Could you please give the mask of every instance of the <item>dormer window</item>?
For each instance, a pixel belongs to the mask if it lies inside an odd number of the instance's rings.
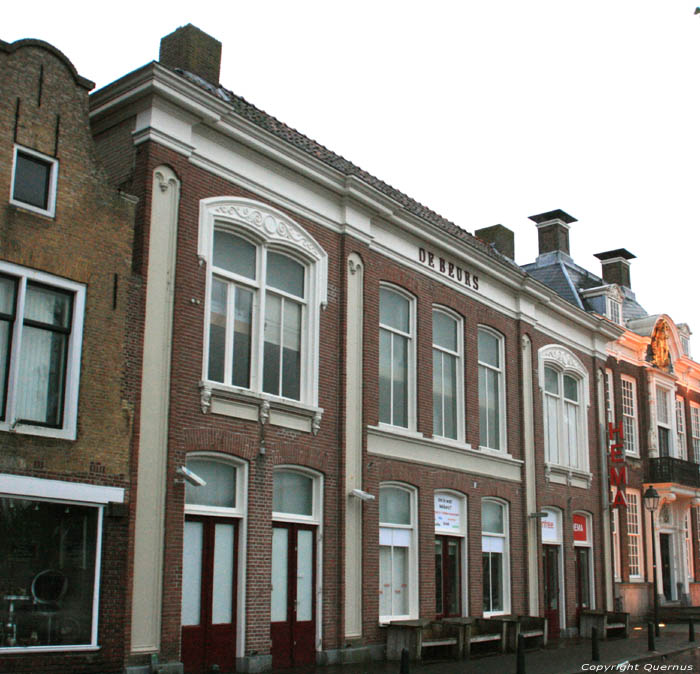
[[[622,324],[622,307],[621,303],[618,299],[608,295],[606,304],[607,304],[606,316],[613,322],[617,324]]]
[[[613,284],[599,286],[592,288],[579,288],[580,295],[584,302],[584,306],[590,311],[603,315],[617,325],[623,325],[623,318],[622,305],[624,296],[619,286],[613,283]]]

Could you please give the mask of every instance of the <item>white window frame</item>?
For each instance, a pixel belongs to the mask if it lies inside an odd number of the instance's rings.
[[[496,368],[491,365],[478,360],[478,345],[477,352],[478,367],[487,369],[498,374],[499,388],[499,398],[498,402],[499,410],[499,440],[500,448],[494,448],[480,444],[479,450],[488,450],[506,454],[508,450],[507,443],[507,430],[506,389],[505,360],[505,339],[503,335],[491,327],[484,325],[478,325],[478,332],[484,332],[497,339],[498,344],[500,368]]]
[[[509,503],[503,500],[495,497],[483,497],[481,502],[483,514],[483,503],[494,503],[502,507],[503,515],[504,530],[502,534],[491,532],[484,532],[483,525],[483,517],[482,515],[481,536],[481,551],[483,556],[484,537],[501,538],[504,542],[504,550],[501,581],[504,595],[503,598],[503,609],[499,611],[484,611],[482,616],[487,618],[493,616],[510,614],[511,610],[511,593],[510,560],[510,526]],[[482,577],[482,585],[484,580]]]
[[[657,435],[658,455],[662,457],[658,429],[663,428],[668,430],[668,457],[676,457],[675,426],[675,409],[673,401],[675,398],[674,391],[667,387],[657,383],[656,387],[655,406],[655,415],[657,427],[656,431]],[[665,408],[665,418],[663,421],[659,413]],[[666,405],[663,404],[662,399],[665,399]]]
[[[418,523],[417,500],[417,490],[409,485],[399,482],[390,481],[380,483],[379,491],[385,488],[399,489],[408,493],[410,501],[410,523],[407,525],[379,522],[379,529],[406,530],[410,532],[410,542],[408,554],[407,584],[409,613],[397,615],[379,615],[379,624],[385,624],[394,620],[418,618]],[[377,582],[380,583],[380,571],[378,567],[377,574]]]
[[[644,582],[644,553],[642,541],[642,533],[643,529],[642,512],[643,505],[640,491],[628,488],[626,490],[626,499],[628,504],[627,511],[627,537],[628,569],[630,582]],[[632,561],[632,549],[635,548],[637,559],[637,564],[633,566]],[[632,574],[632,570],[636,565],[637,572]]]
[[[59,165],[59,161],[55,158],[15,143],[13,153],[12,175],[10,187],[10,203],[15,206],[42,215],[52,218],[55,216],[55,211]],[[18,200],[13,198],[14,193],[16,176],[17,158],[20,153],[38,159],[51,165],[50,169],[47,199],[47,208],[43,209],[34,205]]]
[[[676,395],[675,400],[676,441],[676,451],[678,458],[687,461],[688,459],[688,452],[686,432],[685,405],[684,399],[680,396]]]
[[[539,385],[541,390],[543,425],[545,437],[545,463],[552,471],[574,471],[589,476],[588,411],[590,405],[589,382],[588,372],[578,357],[568,349],[560,345],[547,345],[538,351],[539,375]],[[557,461],[551,460],[552,450],[548,445],[547,420],[547,395],[557,398],[559,425],[559,447],[567,447],[569,442],[564,440],[565,426],[564,422],[565,402],[563,381],[566,374],[578,381],[579,393],[577,427],[578,446],[576,450],[576,465],[561,462],[561,457],[557,447]],[[550,367],[558,372],[560,393],[556,397],[546,392],[545,385],[545,367]]]
[[[392,423],[379,421],[378,425],[380,428],[416,431],[416,343],[417,323],[416,298],[401,287],[385,282],[380,282],[380,288],[393,292],[409,302],[409,334],[379,322],[379,331],[383,330],[407,338],[407,354],[408,360],[406,397],[407,395],[407,426],[393,424],[393,393],[391,403],[391,415]],[[379,347],[378,360],[378,367],[381,357],[381,347]],[[379,394],[377,399],[379,404]]]
[[[455,417],[456,429],[456,438],[451,438],[436,432],[435,427],[433,430],[433,435],[447,441],[453,441],[461,443],[465,442],[464,397],[464,350],[463,339],[464,329],[462,317],[442,305],[433,305],[432,310],[433,322],[435,313],[441,313],[456,322],[457,340],[457,351],[452,351],[434,343],[432,344],[433,352],[438,351],[456,359],[456,388],[455,392],[456,400],[456,413]]]
[[[467,616],[469,607],[468,600],[469,581],[468,572],[468,503],[465,495],[457,491],[446,489],[439,489],[434,492],[434,498],[436,502],[439,496],[444,495],[456,500],[459,504],[460,512],[460,526],[452,528],[439,527],[435,524],[435,536],[451,536],[460,539],[460,592],[461,612],[462,616]]]
[[[605,394],[606,416],[606,420],[608,424],[614,423],[615,412],[614,385],[614,378],[613,371],[609,368],[605,368],[605,379],[606,383]]]
[[[327,305],[327,277],[328,255],[310,234],[287,215],[263,203],[249,199],[225,197],[214,197],[200,201],[198,252],[199,260],[207,266],[202,372],[202,383],[212,390],[221,390],[272,401],[279,401],[295,406],[315,408],[318,403],[320,327],[320,311]],[[257,286],[252,318],[250,387],[246,388],[208,380],[209,341],[213,268],[213,242],[215,229],[229,232],[258,246],[256,280],[239,279],[251,288]],[[262,391],[262,377],[264,338],[264,291],[262,287],[266,280],[262,251],[276,252],[288,256],[305,266],[305,293],[302,320],[300,380],[300,400],[286,398]],[[232,273],[224,271],[220,276],[236,280]],[[222,271],[217,268],[216,276]]]
[[[622,415],[623,419],[624,441],[624,445],[626,454],[639,457],[639,437],[638,414],[637,391],[637,383],[635,378],[625,375],[621,375]]]
[[[30,435],[72,440],[76,440],[80,372],[85,306],[85,286],[47,273],[0,261],[0,273],[17,278],[17,296],[14,321],[11,327],[12,341],[10,349],[5,420],[0,422],[0,431],[7,431]],[[16,392],[19,386],[19,358],[21,346],[24,315],[24,299],[27,281],[37,283],[73,294],[72,321],[68,343],[65,373],[62,424],[61,428],[36,425],[29,422],[21,422],[16,419]]]
[[[614,581],[619,583],[622,579],[621,570],[621,562],[620,539],[619,524],[620,524],[618,508],[611,508],[612,512],[611,525],[611,532],[613,551]],[[610,502],[612,502],[614,497],[613,491],[611,489]]]
[[[690,404],[691,434],[693,453],[693,460],[700,465],[700,404],[692,402]]]
[[[104,516],[104,508],[109,502],[124,503],[124,488],[106,487],[82,483],[76,483],[0,473],[0,496],[8,498],[61,503],[68,505],[79,505],[97,508],[97,520],[95,562],[95,571],[92,612],[91,639],[90,644],[0,647],[0,658],[3,654],[16,653],[66,652],[79,651],[96,651],[100,649],[98,641],[103,520]]]
[[[622,325],[622,303],[619,299],[608,294],[606,297],[606,313],[608,318],[613,322],[619,325]]]
[[[687,557],[687,574],[688,582],[694,582],[694,559],[693,552],[692,529],[692,524],[691,509],[689,508],[686,512],[684,519],[683,531]]]

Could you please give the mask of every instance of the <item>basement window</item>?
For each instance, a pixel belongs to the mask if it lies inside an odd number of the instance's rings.
[[[56,189],[58,170],[58,160],[29,149],[19,146],[15,146],[13,166],[12,185],[10,203],[20,207],[46,216],[53,217],[55,213]]]

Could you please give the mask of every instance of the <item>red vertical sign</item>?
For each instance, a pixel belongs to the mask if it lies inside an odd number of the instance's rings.
[[[613,507],[627,507],[625,493],[625,489],[627,482],[627,474],[625,462],[624,445],[624,434],[622,421],[616,427],[611,423],[608,424],[608,439],[610,443],[609,450],[609,474],[611,487],[616,487],[616,492],[612,504]]]

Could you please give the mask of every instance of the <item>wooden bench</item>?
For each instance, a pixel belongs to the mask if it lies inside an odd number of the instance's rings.
[[[388,661],[400,660],[402,649],[407,649],[411,660],[422,660],[424,649],[443,647],[449,647],[452,657],[459,658],[463,652],[463,633],[459,626],[448,622],[425,619],[393,621],[386,626],[387,632],[387,638],[386,657]]]
[[[472,618],[469,622],[463,625],[464,633],[464,653],[467,658],[471,655],[473,645],[482,644],[488,644],[492,643],[496,645],[499,652],[505,652],[507,623],[503,620],[498,619]]]
[[[583,610],[580,614],[579,632],[582,637],[591,638],[592,634],[592,628],[596,627],[598,631],[598,635],[601,640],[606,640],[613,632],[613,636],[619,636],[623,638],[628,638],[630,622],[629,613],[623,612],[615,612],[600,610]]]
[[[518,639],[521,634],[526,641],[526,647],[532,645],[530,642],[535,641],[535,647],[545,648],[547,644],[548,634],[548,623],[546,618],[535,616],[509,616],[502,618],[507,624],[507,639],[508,649],[513,651],[517,650]]]

